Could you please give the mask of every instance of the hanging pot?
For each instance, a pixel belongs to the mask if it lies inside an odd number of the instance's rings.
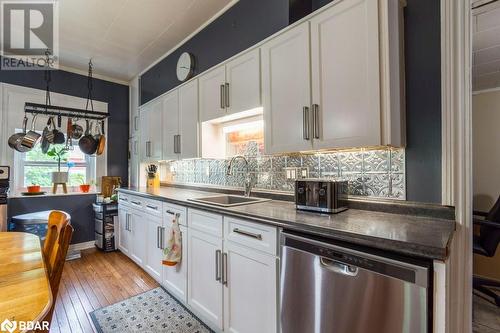
[[[100,124],[100,128],[99,133],[95,138],[97,142],[97,146],[96,155],[102,155],[105,149],[106,142],[106,138],[104,132],[104,121],[101,121]]]
[[[82,126],[81,126],[75,122],[72,126],[71,131],[72,134],[71,137],[76,140],[80,139],[83,135],[84,134],[84,130],[83,130]]]
[[[85,135],[79,139],[79,147],[82,152],[88,155],[91,155],[95,153],[97,149],[97,142],[94,137],[91,133],[91,127],[92,127],[89,120],[86,120],[86,128]]]
[[[58,115],[57,122],[57,126],[58,128],[53,130],[54,136],[54,144],[64,144],[65,142],[65,138],[64,133],[60,130],[61,126],[62,119],[61,115]]]
[[[50,117],[47,122],[46,126],[43,131],[42,134],[41,149],[44,154],[46,154],[48,151],[50,147],[49,135],[52,136],[52,132],[51,128],[52,124],[52,118]]]
[[[38,114],[35,114],[32,119],[31,128],[23,137],[20,143],[20,147],[25,147],[28,151],[32,149],[37,143],[41,137],[41,134],[37,133],[36,130],[36,121]]]
[[[21,144],[19,143],[23,140],[22,139],[26,133],[26,129],[28,120],[27,116],[25,115],[23,119],[23,131],[18,133],[16,133],[10,136],[8,140],[9,147],[13,149],[17,150],[17,146]]]

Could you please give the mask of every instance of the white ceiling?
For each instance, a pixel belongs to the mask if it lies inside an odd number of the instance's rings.
[[[59,0],[59,26],[60,66],[86,71],[89,59],[92,58],[95,73],[122,81],[128,81],[145,69],[156,60],[176,46],[222,10],[232,0]]]
[[[473,90],[475,91],[500,87],[500,1],[490,2],[473,10],[473,66],[472,70],[473,82]]]

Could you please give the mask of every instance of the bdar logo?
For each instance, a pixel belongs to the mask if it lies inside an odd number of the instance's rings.
[[[11,333],[16,329],[17,325],[18,324],[14,321],[10,321],[9,319],[5,319],[0,325],[0,330],[3,331],[7,331]]]

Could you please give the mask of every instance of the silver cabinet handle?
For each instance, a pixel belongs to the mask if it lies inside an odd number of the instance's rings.
[[[160,235],[160,248],[163,250],[165,248],[165,244],[163,243],[165,243],[164,239],[165,229],[164,227],[160,227],[161,234]]]
[[[229,83],[226,82],[225,85],[225,105],[228,109],[230,107],[230,103],[229,88]]]
[[[134,130],[136,130],[137,132],[138,128],[138,120],[139,118],[140,117],[136,116],[134,118]]]
[[[128,231],[128,215],[126,212],[125,217],[126,217],[125,222],[125,230]]]
[[[309,107],[305,106],[303,108],[303,139],[306,140],[310,140],[310,136],[309,129],[310,125],[309,120]]]
[[[155,210],[158,210],[158,206],[146,205],[147,208]]]
[[[139,205],[140,207],[141,203],[137,201],[136,201],[131,201],[132,204]]]
[[[227,285],[228,281],[227,262],[227,253],[224,253],[222,256],[222,283],[223,285]]]
[[[226,85],[222,84],[220,86],[220,105],[221,109],[224,109],[225,107],[225,86]]]
[[[319,114],[319,106],[318,104],[314,104],[312,105],[313,113],[313,135],[315,139],[319,139],[320,137],[320,133]]]
[[[175,215],[175,212],[174,212],[170,210],[166,210],[166,214],[167,213],[171,215]]]
[[[160,231],[161,227],[159,226],[157,226],[157,247],[159,250],[160,246]]]
[[[221,250],[216,250],[215,255],[215,280],[217,281],[221,281],[221,267],[220,263],[221,259]]]
[[[150,141],[146,141],[146,157],[151,157],[151,143]]]
[[[138,141],[134,141],[133,145],[134,155],[137,155],[138,151]]]
[[[178,151],[177,152],[179,155],[181,152],[181,135],[179,134],[176,136],[178,137],[177,142]]]
[[[254,238],[260,240],[262,240],[262,236],[261,234],[257,234],[242,230],[238,229],[239,228],[234,228],[233,231],[235,233],[249,237]]]
[[[120,197],[120,200],[123,201],[128,202],[128,199],[125,197]]]

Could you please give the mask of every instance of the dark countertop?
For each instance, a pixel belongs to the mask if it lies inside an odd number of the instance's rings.
[[[208,192],[171,187],[162,187],[157,189],[143,188],[120,188],[122,192],[174,203],[264,223],[302,232],[375,248],[423,258],[442,260],[448,256],[448,247],[455,229],[455,221],[451,220],[421,216],[397,214],[354,209],[350,209],[341,213],[332,215],[301,211],[297,211],[293,202],[275,200],[264,202],[231,207],[220,207],[191,202],[187,199],[216,195],[212,192]]]

